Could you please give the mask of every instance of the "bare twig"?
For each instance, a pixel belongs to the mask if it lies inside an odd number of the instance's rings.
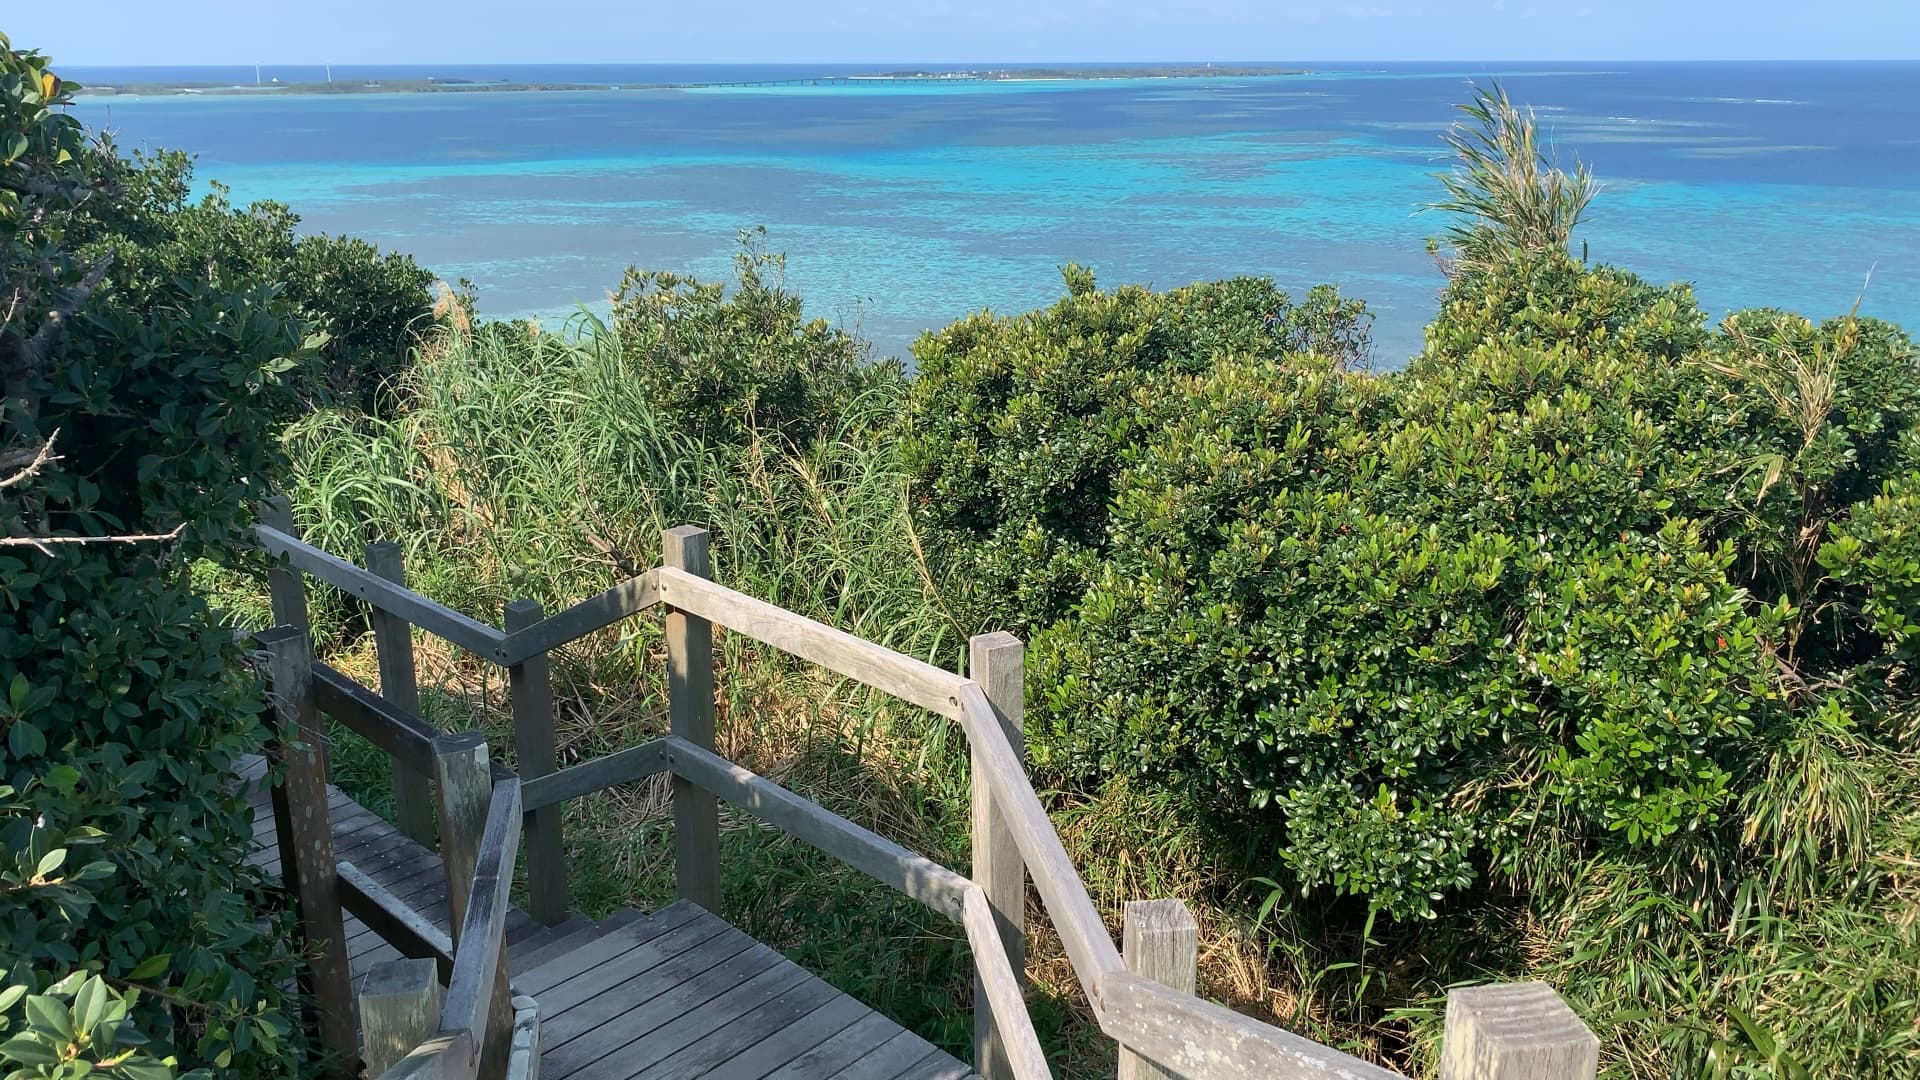
[[[644,572],[641,568],[609,541],[591,530],[585,535],[588,542],[612,563],[621,572],[629,576],[638,576]]]
[[[13,472],[0,480],[0,489],[12,486],[36,475],[47,465],[60,459],[51,452],[60,432],[56,429],[39,448],[20,448],[0,454],[0,473]]]
[[[178,538],[183,534],[187,523],[183,522],[171,531],[163,534],[126,534],[99,536],[48,537],[12,537],[0,538],[0,547],[15,546],[32,547],[49,557],[55,554],[51,545],[78,545],[111,544],[170,541]]]

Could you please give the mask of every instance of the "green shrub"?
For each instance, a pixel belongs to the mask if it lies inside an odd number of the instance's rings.
[[[613,299],[612,317],[632,376],[677,428],[697,438],[740,446],[764,434],[782,445],[807,446],[835,430],[854,399],[901,376],[897,365],[869,363],[861,340],[821,319],[806,320],[800,298],[784,288],[785,256],[764,251],[765,229],[741,232],[732,287],[670,272],[629,269]]]
[[[1853,607],[1867,623],[1867,633],[1859,636],[1879,642],[1881,656],[1862,656],[1862,662],[1878,668],[1878,661],[1895,667],[1889,674],[1906,676],[1909,701],[1913,696],[1916,662],[1920,662],[1920,430],[1909,429],[1905,439],[1908,460],[1917,463],[1904,474],[1886,481],[1880,493],[1853,504],[1847,519],[1834,523],[1817,555],[1820,565],[1837,585],[1856,591]]]
[[[1496,351],[1568,349],[1584,355],[1636,356],[1677,361],[1705,343],[1707,317],[1686,284],[1655,287],[1629,272],[1607,267],[1588,267],[1562,251],[1494,253],[1472,273],[1456,275],[1448,284],[1435,319],[1426,328],[1426,351],[1409,366],[1415,372],[1429,365],[1461,363],[1478,350]]]
[[[1577,392],[1534,398],[1512,411],[1462,396],[1432,421],[1394,409],[1397,387],[1303,359],[1227,366],[1168,388],[1153,437],[1129,456],[1115,496],[1111,553],[1078,609],[1035,642],[1047,736],[1037,754],[1057,765],[1153,776],[1256,811],[1299,886],[1333,885],[1400,916],[1431,915],[1438,900],[1484,880],[1488,866],[1520,860],[1542,796],[1550,794],[1581,834],[1636,845],[1714,823],[1729,799],[1729,755],[1750,726],[1745,701],[1765,688],[1764,616],[1750,613],[1726,574],[1733,552],[1649,508],[1670,477],[1635,465],[1630,409]],[[1560,493],[1588,504],[1542,509]],[[1508,774],[1534,777],[1526,786],[1492,782]]]
[[[101,256],[74,257],[72,217],[116,196],[112,185],[83,171],[98,156],[70,152],[78,131],[57,110],[65,90],[41,78],[44,59],[0,45],[0,132],[25,124],[39,133],[1,174],[14,194],[9,247],[0,251],[0,282],[30,282],[0,339],[8,393],[0,460],[0,781],[6,791],[0,821],[0,954],[22,972],[95,971],[108,981],[166,989],[165,996],[143,996],[130,1013],[161,1056],[270,1076],[295,1068],[280,1039],[289,1028],[279,1010],[293,969],[279,939],[285,925],[265,907],[261,875],[243,864],[252,840],[251,813],[231,785],[236,758],[262,747],[259,686],[242,670],[232,633],[189,588],[186,568],[197,559],[229,560],[240,547],[245,505],[282,466],[270,420],[287,406],[282,380],[305,357],[298,329],[271,288],[232,292],[202,281],[177,280],[145,290],[116,290]],[[78,184],[42,184],[79,162]]]
[[[1101,293],[1090,271],[1072,265],[1064,271],[1069,294],[1050,308],[1010,318],[978,313],[918,340],[903,458],[909,473],[916,526],[967,628],[1031,631],[1063,615],[1079,597],[1107,548],[1108,511],[1123,450],[1142,438],[1152,418],[1133,405],[1134,394],[1209,368],[1224,356],[1277,356],[1303,344],[1325,349],[1347,364],[1365,358],[1368,319],[1364,306],[1322,286],[1298,308],[1267,279],[1240,278],[1157,293],[1133,285]]]
[[[282,301],[316,333],[327,335],[314,365],[302,372],[300,390],[309,399],[346,401],[366,409],[376,408],[380,386],[402,370],[408,355],[432,320],[432,275],[401,253],[382,254],[374,245],[352,238],[323,235],[297,236],[299,217],[283,204],[262,200],[242,209],[231,204],[226,187],[217,183],[199,200],[192,198],[193,165],[190,156],[173,150],[121,159],[109,143],[92,150],[93,168],[116,197],[89,201],[75,224],[73,240],[84,259],[113,252],[112,282],[135,305],[160,294],[180,278],[237,286],[263,282],[279,288]]]

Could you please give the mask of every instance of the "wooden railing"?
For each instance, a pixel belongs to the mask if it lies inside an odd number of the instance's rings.
[[[271,791],[282,872],[313,958],[304,988],[322,1045],[334,1052],[337,1074],[352,1077],[364,1043],[370,1075],[392,1080],[429,1077],[456,1080],[504,1077],[513,1021],[505,958],[505,926],[523,813],[520,781],[510,773],[495,775],[484,736],[476,732],[432,735],[421,722],[312,659],[307,634],[296,626],[281,626],[254,636],[265,657],[268,690],[276,721],[272,755],[279,772]],[[411,765],[425,765],[434,776],[454,936],[450,938],[351,864],[335,860],[328,792],[328,748],[321,713],[332,715]],[[355,1008],[343,914],[350,911],[407,955],[428,960],[424,992],[439,1001],[439,976],[446,977],[444,1000],[399,1047],[383,1047],[355,1020],[367,1018],[365,995]]]
[[[707,533],[687,526],[666,531],[662,565],[548,619],[529,600],[507,605],[505,630],[496,630],[405,589],[397,569],[378,575],[302,543],[280,506],[257,531],[262,546],[286,560],[272,583],[277,621],[305,620],[304,586],[295,570],[309,574],[514,672],[513,710],[527,821],[530,879],[554,866],[557,893],[535,899],[533,915],[551,924],[565,915],[565,879],[556,808],[567,799],[666,772],[672,779],[678,895],[713,910],[719,906],[718,801],[726,802],[810,844],[961,924],[976,963],[975,1068],[988,1080],[1041,1080],[1051,1073],[1024,1002],[1026,880],[1031,879],[1102,1030],[1119,1044],[1123,1077],[1387,1079],[1397,1074],[1193,995],[1195,935],[1191,918],[1176,900],[1127,904],[1123,952],[1117,948],[1029,781],[1024,762],[1022,645],[1009,634],[985,634],[970,641],[969,677],[949,672],[712,582]],[[958,722],[969,740],[973,779],[973,878],[964,877],[719,756],[714,747],[713,628],[739,633]],[[664,605],[669,677],[669,735],[564,769],[554,769],[546,651],[657,605]],[[1551,989],[1540,983],[1458,989],[1450,995],[1441,1080],[1591,1080],[1596,1070],[1598,1041]],[[417,769],[421,732],[388,733],[382,745]],[[552,830],[533,827],[551,811]]]

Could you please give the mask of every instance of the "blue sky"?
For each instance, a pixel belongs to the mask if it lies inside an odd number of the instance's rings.
[[[1224,0],[731,0],[685,3],[618,0],[461,0],[452,4],[391,0],[59,0],[8,5],[0,30],[66,64],[235,64],[260,60],[277,63],[919,61],[1555,59],[1920,59],[1920,0]]]

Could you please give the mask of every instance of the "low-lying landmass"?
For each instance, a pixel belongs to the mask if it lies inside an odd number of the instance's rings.
[[[826,85],[913,81],[971,82],[1032,81],[1079,81],[1154,78],[1256,78],[1312,74],[1306,70],[1264,65],[1197,65],[1164,65],[985,69],[976,71],[942,71],[914,70],[774,78],[759,80],[612,83],[548,81],[537,82],[430,77],[415,79],[349,79],[301,82],[222,83],[213,81],[139,82],[77,87],[79,95],[216,95],[600,91],[613,90],[668,90],[724,87]]]

